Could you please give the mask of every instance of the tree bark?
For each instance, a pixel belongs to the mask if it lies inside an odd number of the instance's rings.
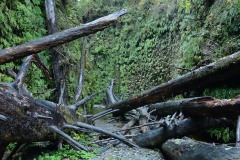
[[[170,115],[176,112],[181,111],[183,112],[185,116],[196,117],[206,116],[213,117],[228,117],[234,119],[236,119],[240,113],[240,97],[236,97],[232,99],[225,99],[221,100],[211,97],[198,97],[194,98],[189,98],[181,100],[172,101],[160,103],[153,104],[149,107],[149,111],[153,111],[151,115],[157,115],[155,116],[162,117],[168,115]]]
[[[113,115],[117,116],[121,115],[129,111],[145,105],[161,102],[165,101],[175,96],[185,92],[206,87],[214,83],[219,82],[240,74],[239,68],[240,66],[240,51],[233,54],[220,59],[217,61],[206,66],[200,68],[174,79],[150,89],[143,92],[139,94],[125,100],[115,103],[110,106],[114,109],[118,109],[120,110]]]
[[[100,18],[96,20],[77,27],[73,28],[60,32],[55,33],[51,35],[28,42],[24,44],[13,47],[7,48],[0,51],[0,64],[2,64],[33,54],[37,53],[43,50],[57,46],[74,40],[81,37],[98,32],[103,30],[109,26],[114,22],[121,16],[127,13],[126,9],[121,11],[117,12],[116,12],[104,17]]]
[[[54,139],[52,132],[49,128],[49,124],[62,125],[65,121],[61,114],[56,114],[58,108],[53,108],[48,105],[49,109],[44,105],[47,105],[42,102],[27,95],[23,92],[17,93],[15,87],[11,84],[0,84],[0,113],[1,113],[8,117],[6,121],[0,121],[0,142],[26,142],[51,140]],[[40,116],[45,116],[45,118]]]
[[[216,145],[203,142],[196,141],[189,138],[185,138],[183,139],[172,139],[165,142],[162,146],[162,150],[165,155],[168,159],[177,160],[239,160],[240,154],[240,152],[239,148],[235,147],[231,147],[226,145]]]
[[[188,135],[201,132],[212,127],[214,127],[226,125],[230,123],[225,119],[220,119],[204,118],[196,119],[188,118],[183,120],[176,124],[173,124],[169,126],[160,127],[160,128],[153,130],[147,132],[136,136],[137,137],[133,137],[133,140],[137,145],[141,147],[152,148],[158,147],[167,140],[173,138],[179,138]]]
[[[55,100],[60,97],[61,93],[61,86],[64,80],[64,75],[66,75],[66,67],[62,64],[63,60],[63,53],[60,53],[60,47],[53,47],[55,48],[50,48],[51,59],[52,61],[52,66],[54,81],[55,85],[54,96]],[[58,30],[56,21],[56,17],[54,4],[53,0],[45,0],[45,5],[47,21],[48,33],[51,34],[56,33]],[[68,92],[64,92],[62,96],[62,100],[65,105],[67,101],[66,99],[67,95],[65,94]]]

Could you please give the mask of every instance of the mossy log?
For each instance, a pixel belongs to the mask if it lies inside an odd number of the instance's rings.
[[[215,62],[200,68],[192,71],[179,77],[145,91],[139,94],[129,98],[115,103],[110,106],[114,109],[119,109],[119,111],[114,113],[115,117],[121,115],[129,111],[145,105],[161,102],[163,102],[175,96],[185,92],[200,89],[208,86],[214,84],[212,83],[220,82],[233,77],[240,74],[239,68],[240,66],[240,51],[233,54],[220,59]]]
[[[240,113],[240,98],[239,96],[232,99],[225,99],[221,100],[211,97],[201,97],[189,98],[181,100],[172,101],[153,104],[149,106],[149,111],[152,111],[152,115],[155,115],[159,117],[170,115],[176,112],[181,111],[183,112],[185,116],[196,117],[206,116],[213,117],[228,117],[234,119],[236,119]]]
[[[192,118],[187,118],[183,120],[176,124],[172,124],[168,126],[164,126],[157,129],[146,132],[136,136],[137,137],[133,137],[133,140],[138,146],[148,148],[153,148],[161,146],[166,140],[173,138],[180,138],[184,136],[192,134],[201,132],[213,127],[228,125],[229,123],[230,122],[223,118],[219,119],[217,119],[209,118],[205,117],[205,118],[194,119]]]
[[[167,140],[162,146],[162,150],[164,154],[168,159],[175,160],[239,160],[240,158],[240,149],[236,147],[232,147],[225,145],[216,145],[203,142],[196,141],[189,138],[185,138],[181,139],[175,139]]]

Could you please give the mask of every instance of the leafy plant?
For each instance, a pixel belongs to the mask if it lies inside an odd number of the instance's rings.
[[[234,131],[229,129],[229,127],[223,128],[223,127],[221,128],[217,128],[211,129],[207,132],[209,132],[211,137],[216,137],[217,139],[217,140],[221,139],[226,143],[228,142],[235,137]]]
[[[83,151],[77,151],[71,148],[68,147],[70,146],[65,145],[62,149],[58,150],[55,152],[45,153],[37,158],[39,160],[58,160],[67,159],[72,160],[87,159],[91,159],[97,156],[95,154]]]

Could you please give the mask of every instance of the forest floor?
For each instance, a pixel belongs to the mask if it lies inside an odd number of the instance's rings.
[[[122,143],[115,147],[112,147],[108,150],[104,152],[96,158],[92,159],[95,160],[163,160],[161,153],[160,154],[159,150],[154,150],[142,148],[131,148],[126,145]],[[109,120],[107,119],[101,119],[96,121],[95,122],[95,126],[99,127],[112,132],[121,129],[121,127],[124,125],[119,122],[113,121],[109,122]]]

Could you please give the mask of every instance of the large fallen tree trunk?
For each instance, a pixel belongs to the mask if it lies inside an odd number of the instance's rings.
[[[106,28],[111,24],[116,21],[119,17],[127,13],[126,9],[121,11],[117,12],[116,12],[104,17],[100,18],[96,20],[85,24],[78,27],[73,28],[60,32],[55,33],[48,36],[31,41],[24,44],[9,48],[4,49],[0,51],[0,64],[2,64],[33,54],[37,53],[43,50],[63,44],[74,40],[81,37],[101,31]]]
[[[240,113],[240,97],[236,97],[232,99],[225,99],[221,100],[211,97],[198,97],[194,98],[189,98],[181,100],[172,101],[154,104],[150,105],[149,110],[152,111],[152,115],[155,115],[160,117],[168,115],[170,115],[176,112],[181,111],[183,112],[185,116],[198,117],[202,116],[217,117],[228,117],[234,119],[236,119]]]
[[[236,147],[232,147],[225,145],[216,145],[203,142],[196,141],[188,138],[183,138],[185,139],[172,139],[165,142],[162,146],[162,150],[165,156],[170,159],[175,160],[239,160],[240,158],[240,149]]]
[[[183,120],[176,124],[172,124],[168,126],[161,127],[157,129],[149,131],[145,133],[138,135],[135,137],[133,137],[133,141],[139,146],[141,147],[152,148],[158,147],[167,140],[173,138],[179,138],[188,135],[201,132],[207,129],[214,127],[228,125],[229,123],[230,122],[223,118],[219,119],[215,119],[204,117],[206,118],[201,118],[197,119],[189,118]]]
[[[191,91],[195,89],[199,89],[210,85],[217,82],[222,81],[237,75],[240,75],[239,66],[240,68],[240,52],[237,52],[229,56],[224,57],[213,63],[190,72],[175,79],[169,81],[153,88],[145,91],[137,95],[125,100],[113,104],[110,106],[114,109],[119,109],[119,111],[114,113],[115,116],[117,116],[142,106],[154,103],[161,102],[168,100],[168,99],[187,91]]]

